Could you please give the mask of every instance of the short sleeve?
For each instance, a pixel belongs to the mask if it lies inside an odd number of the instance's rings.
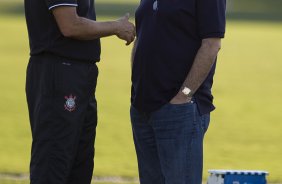
[[[196,8],[197,16],[197,23],[199,34],[199,35],[202,39],[209,38],[223,38],[225,33],[226,19],[226,0],[196,0],[197,4],[197,10]]]
[[[56,7],[63,6],[74,6],[74,7],[78,6],[77,1],[78,0],[45,0],[45,1],[47,5],[49,10],[50,10]]]

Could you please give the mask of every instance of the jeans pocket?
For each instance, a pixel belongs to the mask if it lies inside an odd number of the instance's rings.
[[[192,102],[187,102],[179,104],[173,104],[169,102],[168,105],[173,106],[185,106],[193,104]]]
[[[193,112],[194,114],[194,108],[195,104],[190,102],[186,103],[180,104],[173,104],[169,103],[167,104],[167,108],[174,112],[175,113],[179,113],[184,114],[190,112],[188,113],[192,113]]]

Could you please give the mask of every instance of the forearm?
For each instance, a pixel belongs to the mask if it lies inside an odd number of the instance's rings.
[[[129,22],[129,13],[119,19],[115,21],[101,22],[94,21],[83,17],[78,16],[76,11],[76,7],[60,6],[61,7],[53,8],[52,12],[59,28],[62,34],[66,37],[81,40],[91,40],[99,38],[108,36],[115,35],[124,40],[127,41],[127,46],[134,40],[135,36],[135,29],[133,24]]]
[[[216,40],[210,39],[206,39],[208,40],[203,40],[202,45],[198,51],[191,69],[185,81],[184,80],[183,86],[187,87],[193,92],[191,93],[195,93],[204,81],[209,73],[212,67],[215,62],[217,55],[221,45],[220,44],[220,39],[214,39]]]
[[[105,37],[118,34],[117,33],[117,26],[118,26],[116,21],[100,22],[93,21],[82,17],[77,17],[71,26],[68,30],[66,35],[63,36],[69,37],[80,40],[91,40],[103,37]]]
[[[138,39],[137,41],[137,38],[134,42],[134,43],[131,54],[131,66],[132,68],[133,64],[136,52],[136,47]]]

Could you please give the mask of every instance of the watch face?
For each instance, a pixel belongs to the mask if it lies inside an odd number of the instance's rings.
[[[185,95],[189,95],[191,91],[189,88],[185,87],[184,88],[182,91]]]

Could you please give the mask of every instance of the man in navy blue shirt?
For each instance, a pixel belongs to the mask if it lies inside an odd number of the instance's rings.
[[[32,146],[30,168],[30,180],[32,184],[90,184],[92,176],[94,164],[93,160],[94,154],[94,142],[96,133],[97,117],[97,106],[95,98],[95,90],[98,73],[98,69],[96,64],[100,59],[100,42],[99,38],[114,35],[127,42],[127,46],[134,40],[135,34],[135,29],[133,24],[128,21],[129,17],[128,14],[116,21],[100,22],[96,21],[94,4],[94,0],[25,0],[25,11],[30,43],[30,59],[27,70],[26,91],[32,135]]]
[[[140,5],[136,12],[136,25],[137,37],[132,56],[132,74],[131,119],[135,146],[137,155],[140,180],[141,184],[202,184],[203,152],[203,138],[209,124],[210,112],[215,109],[212,103],[213,99],[211,92],[216,63],[217,54],[221,46],[221,40],[225,33],[225,16],[226,0],[141,0]]]

